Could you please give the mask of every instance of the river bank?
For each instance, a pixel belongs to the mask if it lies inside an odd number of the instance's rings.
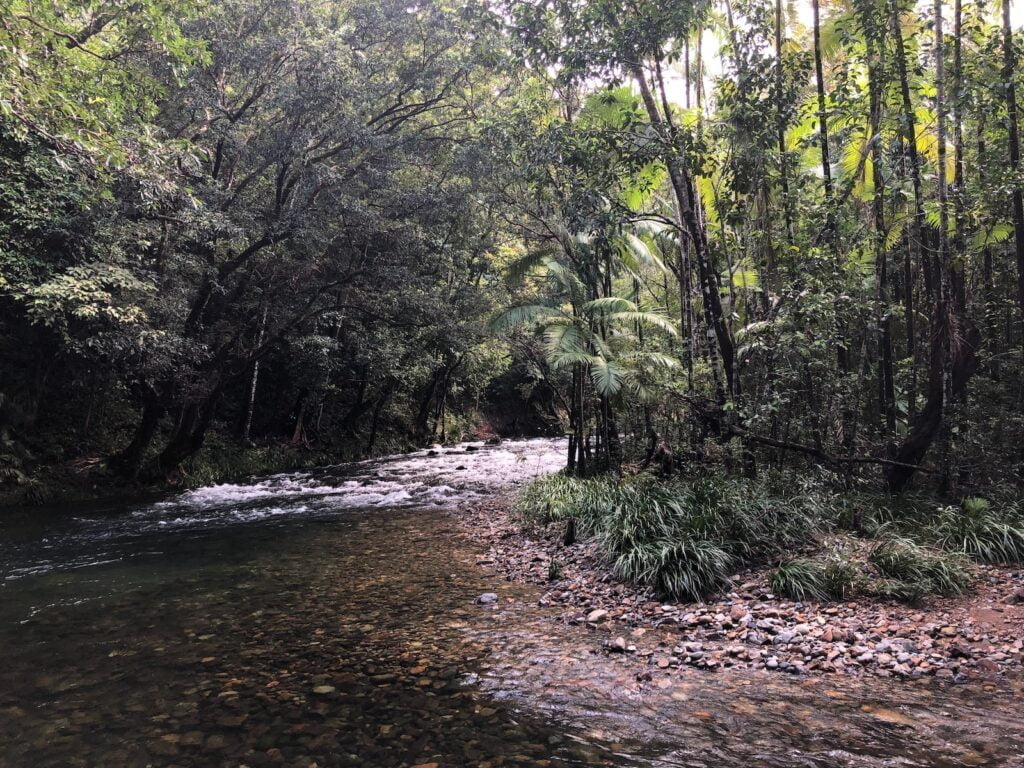
[[[573,621],[580,612],[552,599],[546,586],[505,578],[480,531],[490,519],[496,543],[505,532],[487,511],[493,497],[558,468],[565,444],[538,439],[493,446],[477,444],[200,488],[160,502],[48,517],[0,518],[0,645],[6,653],[0,672],[0,768],[157,768],[360,766],[364,768],[544,768],[589,766],[663,768],[886,768],[962,768],[967,764],[1019,768],[1024,732],[1017,709],[1022,680],[1010,676],[955,685],[952,680],[927,675],[898,686],[872,675],[782,675],[742,667],[720,676],[670,661],[679,626]],[[475,527],[461,509],[485,515]]]
[[[592,541],[564,546],[562,525],[525,526],[512,516],[510,497],[501,497],[458,513],[465,533],[488,549],[480,564],[511,580],[532,583],[543,589],[540,604],[559,607],[564,623],[587,626],[609,652],[637,656],[637,664],[644,669],[673,670],[690,667],[713,671],[731,669],[760,669],[790,673],[886,677],[905,679],[932,677],[958,682],[1019,673],[1024,661],[1024,574],[1017,568],[979,565],[977,579],[967,594],[953,598],[932,597],[919,606],[866,598],[839,602],[793,602],[771,593],[767,569],[746,570],[734,575],[732,590],[707,603],[692,604],[664,602],[650,589],[619,582],[609,573]],[[641,651],[636,639],[653,632],[658,640]]]
[[[383,440],[372,452],[357,442],[317,449],[282,441],[248,445],[215,433],[200,452],[171,474],[127,478],[108,468],[106,459],[98,456],[84,457],[71,461],[36,465],[29,474],[21,473],[9,482],[0,482],[0,515],[6,510],[75,504],[84,505],[138,503],[164,498],[169,494],[210,485],[240,482],[247,478],[335,464],[418,450],[411,438]]]

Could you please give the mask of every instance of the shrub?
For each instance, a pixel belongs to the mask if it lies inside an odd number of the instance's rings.
[[[894,536],[881,541],[872,548],[868,558],[883,577],[910,585],[915,585],[913,592],[948,594],[961,594],[969,584],[971,575],[966,562],[961,557],[920,546],[908,538]]]
[[[544,524],[566,520],[577,515],[582,494],[586,491],[586,482],[561,474],[555,474],[532,481],[518,496],[515,509],[516,513],[526,522]]]
[[[773,556],[808,539],[824,526],[814,507],[807,498],[783,499],[771,497],[762,485],[742,480],[704,478],[694,481],[661,482],[647,474],[623,480],[605,478],[585,480],[556,475],[533,482],[519,497],[516,510],[526,521],[544,523],[574,518],[581,533],[595,536],[616,577],[653,586],[667,596],[697,600],[728,584],[728,571],[734,563]]]
[[[773,591],[799,601],[828,599],[831,595],[825,565],[819,561],[807,559],[794,559],[779,566],[771,575],[769,579],[770,586]]]
[[[675,542],[662,542],[652,548],[654,567],[643,580],[651,582],[661,592],[674,598],[684,598],[699,600],[729,584],[728,571],[733,558],[713,542],[699,539],[683,539]]]
[[[562,575],[563,567],[561,563],[554,559],[550,559],[548,566],[548,581],[558,581]]]
[[[959,506],[948,506],[941,509],[929,532],[940,547],[946,551],[961,553],[981,562],[992,563],[1012,563],[1024,560],[1024,528],[1019,517],[1012,515],[999,515],[987,500],[979,498],[965,498]]]
[[[878,597],[886,598],[915,605],[921,602],[929,593],[928,585],[921,582],[910,582],[892,579],[881,579],[871,581],[866,587],[866,593]]]
[[[834,599],[842,599],[854,592],[861,580],[860,571],[856,563],[843,553],[833,553],[825,560],[825,574],[827,594]]]
[[[934,506],[926,499],[912,495],[895,496],[866,492],[847,494],[836,500],[836,517],[840,526],[873,537],[885,535],[888,531],[900,529],[910,521],[917,522],[924,518]]]
[[[842,598],[853,592],[860,580],[860,573],[855,563],[842,551],[836,550],[829,553],[823,560],[811,559],[794,559],[781,564],[769,577],[770,586],[773,591],[798,601],[838,599]]]

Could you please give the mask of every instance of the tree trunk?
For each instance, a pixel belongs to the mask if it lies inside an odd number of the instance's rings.
[[[942,0],[935,0],[934,9],[936,103],[938,155],[937,184],[940,224],[937,235],[938,253],[932,268],[932,307],[930,328],[929,371],[926,401],[911,430],[895,454],[895,460],[907,465],[919,465],[937,437],[944,429],[946,407],[962,395],[969,379],[977,367],[976,351],[979,341],[977,329],[958,315],[951,294],[948,235],[948,198],[946,186],[946,142],[944,48]],[[912,467],[888,466],[886,476],[889,488],[894,491],[903,490],[915,472]]]
[[[834,218],[832,207],[833,190],[829,144],[826,99],[821,48],[820,27],[819,0],[812,0],[813,24],[813,46],[819,129],[819,138],[824,187],[827,210],[827,234],[830,242],[834,239],[835,233],[833,228]]]
[[[389,380],[382,393],[377,399],[373,412],[370,433],[366,449],[367,453],[371,453],[374,449],[377,438],[380,414],[392,396],[396,386],[394,380]]]
[[[199,451],[204,443],[206,434],[211,423],[223,388],[223,382],[218,382],[204,400],[187,406],[180,428],[157,458],[156,469],[164,475],[174,471],[187,459]]]
[[[1016,97],[1015,78],[1016,60],[1010,14],[1010,0],[1002,0],[1002,28],[1003,68],[1001,77],[1005,91],[1010,167],[1015,180],[1020,168],[1020,148],[1018,128],[1018,110]],[[1017,272],[1017,297],[1024,324],[1024,196],[1019,185],[1015,182],[1012,194],[1012,202]],[[1021,342],[1024,343],[1024,331],[1021,332]]]
[[[145,456],[156,434],[160,420],[165,412],[164,406],[159,404],[156,396],[152,396],[145,401],[139,423],[136,428],[132,441],[118,453],[111,457],[110,463],[121,475],[133,479],[137,478],[145,460]]]
[[[787,245],[792,246],[794,241],[793,219],[789,188],[785,134],[786,122],[783,110],[784,71],[783,66],[783,7],[782,0],[776,0],[775,7],[775,27],[774,31],[775,53],[775,80],[776,124],[779,159],[780,183],[782,198],[786,240]]]
[[[735,348],[726,322],[721,300],[721,287],[718,274],[713,265],[707,241],[706,231],[695,210],[695,190],[690,174],[678,156],[672,153],[665,160],[678,212],[694,249],[706,315],[715,336],[728,390],[728,397],[733,397],[737,391],[734,368]],[[629,64],[631,74],[637,84],[650,121],[667,147],[675,147],[675,137],[671,125],[662,115],[642,67],[636,61]]]
[[[241,441],[249,443],[254,411],[254,406],[259,374],[260,362],[258,356],[253,362],[241,435]],[[264,306],[257,335],[255,347],[258,351],[263,342],[267,318],[268,307]]]
[[[914,322],[914,263],[924,272],[927,291],[932,292],[929,263],[924,254],[923,243],[925,232],[925,215],[920,163],[916,140],[916,122],[911,98],[904,40],[900,20],[900,9],[897,0],[891,0],[891,25],[896,48],[896,60],[901,96],[901,126],[903,130],[905,147],[909,164],[914,197],[914,212],[906,238],[907,256],[904,266],[904,296],[907,327],[907,351],[911,372],[908,394],[908,411],[912,418],[916,412],[916,340]]]
[[[883,79],[881,69],[882,64],[873,39],[868,38],[870,108],[870,119],[873,195],[872,202],[875,232],[876,274],[876,299],[879,306],[877,324],[881,355],[879,377],[879,409],[884,419],[887,441],[893,441],[897,428],[891,315],[889,309],[889,285],[887,255],[885,244],[886,232],[884,198],[883,149],[880,137],[881,128]]]

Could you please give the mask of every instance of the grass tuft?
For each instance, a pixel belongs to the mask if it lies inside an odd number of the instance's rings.
[[[960,553],[980,562],[1005,564],[1024,561],[1024,524],[1019,516],[998,514],[987,500],[978,498],[966,498],[957,506],[948,506],[941,509],[929,532],[940,547],[946,551]]]
[[[771,574],[769,581],[771,590],[797,601],[818,600],[825,600],[831,597],[828,578],[825,564],[816,560],[806,559],[794,559],[782,564]]]
[[[698,480],[661,482],[647,474],[622,480],[606,478],[584,480],[558,475],[538,480],[526,488],[517,501],[516,510],[523,521],[544,524],[575,518],[580,534],[595,536],[616,577],[652,586],[668,597],[699,600],[727,585],[729,570],[738,562],[749,562],[774,556],[804,542],[824,526],[817,508],[802,496],[791,499],[771,497],[763,486],[748,481],[704,478]]]
[[[875,566],[883,577],[913,587],[910,591],[950,595],[963,593],[970,583],[971,575],[968,565],[964,558],[955,554],[943,552],[924,547],[905,537],[892,536],[881,541],[873,547],[868,556],[868,561]]]

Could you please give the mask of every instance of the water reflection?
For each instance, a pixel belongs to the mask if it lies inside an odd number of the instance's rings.
[[[135,558],[155,548],[158,552],[168,535],[178,536],[211,529],[263,522],[332,517],[350,510],[410,508],[451,508],[518,486],[537,476],[557,471],[564,466],[565,441],[561,439],[508,440],[497,446],[474,441],[447,448],[440,447],[348,464],[288,473],[200,488],[160,502],[94,510],[91,514],[76,514],[66,509],[52,510],[52,514],[33,513],[30,520],[4,520],[4,535],[0,543],[0,583],[58,569],[75,569]]]
[[[933,680],[899,684],[834,678],[804,679],[774,674],[661,669],[652,662],[679,639],[653,631],[635,634],[636,656],[607,655],[601,634],[565,623],[556,608],[538,607],[534,588],[506,582],[476,566],[478,553],[449,515],[437,508],[336,510],[330,515],[267,515],[244,524],[203,525],[151,531],[128,538],[146,553],[90,568],[59,568],[8,581],[0,591],[0,766],[414,766],[557,766],[561,765],[672,766],[1020,766],[1024,747],[1018,684],[944,686]],[[483,592],[497,593],[497,602],[481,606],[473,601]],[[282,506],[272,494],[245,504]],[[346,471],[335,467],[321,476],[346,477]]]

